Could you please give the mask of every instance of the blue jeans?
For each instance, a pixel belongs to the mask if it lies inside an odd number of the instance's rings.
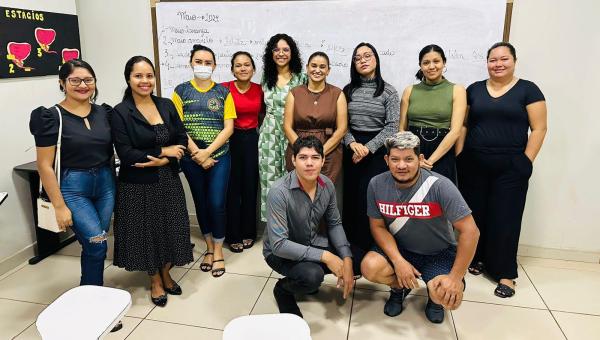
[[[61,191],[65,202],[72,214],[73,224],[72,228],[78,241],[82,245],[81,266],[81,276],[80,285],[103,285],[104,262],[107,251],[107,235],[110,225],[110,221],[114,206],[115,198],[115,185],[112,171],[108,165],[99,168],[85,169],[62,168]]]
[[[211,168],[205,170],[187,155],[182,158],[180,162],[181,167],[189,184],[194,202],[196,212],[202,233],[206,236],[212,235],[214,241],[222,243],[225,237],[226,221],[226,202],[231,163],[230,154],[228,153],[219,157],[217,163]]]

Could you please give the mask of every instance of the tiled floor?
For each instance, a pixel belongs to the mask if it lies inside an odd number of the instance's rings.
[[[428,322],[423,312],[427,300],[424,288],[414,291],[405,302],[405,311],[396,318],[387,317],[382,312],[384,303],[388,296],[386,287],[360,279],[351,297],[344,301],[332,278],[328,277],[318,294],[300,299],[300,307],[309,325],[313,340],[362,339],[384,340],[389,339],[542,339],[546,340],[561,339],[579,340],[600,338],[600,265],[594,264],[521,257],[516,296],[510,299],[500,299],[492,295],[495,284],[484,277],[467,275],[467,288],[464,302],[458,310],[446,313],[445,323],[435,325]],[[184,290],[183,296],[170,296],[166,308],[154,307],[148,297],[148,276],[144,273],[129,273],[106,262],[105,285],[131,291],[133,304],[123,321],[124,327],[120,332],[110,334],[106,339],[221,339],[223,327],[236,316],[277,312],[272,290],[278,276],[271,271],[262,258],[260,241],[251,249],[240,254],[226,253],[226,274],[221,278],[216,279],[198,269],[198,260],[204,249],[198,235],[194,232],[196,263],[171,271]],[[58,296],[79,282],[79,245],[74,243],[57,254],[34,266],[24,265],[0,278],[0,339],[39,339],[35,324],[36,316]]]

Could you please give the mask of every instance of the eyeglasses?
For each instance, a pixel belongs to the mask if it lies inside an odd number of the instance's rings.
[[[91,85],[95,84],[96,79],[92,77],[88,77],[86,78],[67,78],[68,81],[70,85],[75,86],[79,86],[82,82],[86,84],[87,85]]]
[[[372,59],[373,55],[372,53],[365,53],[362,55],[355,55],[353,59],[355,63],[358,63],[363,59],[368,62],[369,61]]]
[[[289,53],[291,51],[290,48],[285,47],[283,48],[273,48],[272,51],[273,53],[277,53],[281,52],[281,51],[285,53]]]

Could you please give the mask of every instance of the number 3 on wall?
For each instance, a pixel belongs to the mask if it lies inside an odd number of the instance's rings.
[[[9,66],[9,74],[13,74],[15,73],[14,68],[14,64],[10,63],[12,64],[7,65]]]
[[[37,57],[40,58],[42,57],[42,50],[41,48],[37,48]]]

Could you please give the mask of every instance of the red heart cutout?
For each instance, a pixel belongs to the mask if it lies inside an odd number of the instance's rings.
[[[63,63],[73,59],[78,59],[79,57],[79,50],[77,49],[72,49],[64,48],[61,53],[62,55]]]
[[[37,42],[41,45],[47,45],[45,46],[51,45],[54,41],[56,37],[56,31],[53,29],[47,29],[39,27],[35,29],[35,35]]]
[[[29,43],[25,43],[9,42],[7,45],[7,50],[9,54],[13,56],[16,61],[21,61],[21,62],[26,59],[29,55],[31,51],[31,46]]]

